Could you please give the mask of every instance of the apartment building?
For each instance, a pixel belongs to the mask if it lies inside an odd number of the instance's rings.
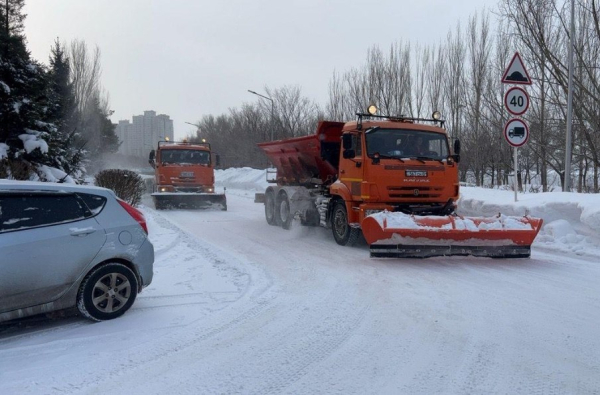
[[[118,152],[124,155],[143,158],[147,158],[150,151],[157,146],[159,140],[164,140],[168,137],[170,140],[174,140],[174,133],[173,122],[168,115],[162,114],[157,115],[155,111],[144,111],[144,115],[134,115],[131,122],[128,120],[120,120],[116,126],[115,132],[122,143]]]

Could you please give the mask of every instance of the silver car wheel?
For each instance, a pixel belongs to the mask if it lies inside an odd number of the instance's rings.
[[[117,311],[123,307],[128,301],[131,295],[131,284],[125,276],[119,273],[109,273],[98,280],[94,285],[92,294],[93,294],[92,302],[99,311],[106,313],[112,313]]]
[[[79,291],[77,299],[77,306],[81,314],[88,318],[97,321],[109,320],[118,317],[123,314],[131,307],[135,300],[139,289],[137,276],[133,271],[122,263],[110,262],[95,268],[90,272],[82,282]]]

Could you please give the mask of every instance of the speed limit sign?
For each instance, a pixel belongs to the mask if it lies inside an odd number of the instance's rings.
[[[505,95],[504,100],[505,106],[509,112],[513,115],[519,116],[523,114],[528,110],[529,104],[529,97],[525,90],[519,87],[513,87],[509,89]]]

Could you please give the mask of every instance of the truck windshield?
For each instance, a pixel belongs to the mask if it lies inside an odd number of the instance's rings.
[[[449,155],[449,150],[446,135],[437,133],[418,130],[396,129],[380,129],[378,128],[366,133],[366,140],[367,156],[372,157],[376,152],[383,158],[389,157],[406,158],[427,158],[435,160],[439,160],[446,159]]]
[[[161,162],[165,164],[187,164],[194,165],[192,164],[209,165],[210,163],[210,154],[208,151],[185,149],[166,149],[161,151]]]

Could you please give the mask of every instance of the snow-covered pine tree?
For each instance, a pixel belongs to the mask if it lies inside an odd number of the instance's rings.
[[[56,127],[49,137],[49,161],[48,165],[62,170],[76,179],[82,178],[85,173],[82,164],[84,146],[77,128],[75,95],[70,73],[70,62],[63,46],[57,38],[51,50],[50,58],[49,81],[49,91],[48,95],[50,99],[49,116],[52,122]]]
[[[45,175],[41,171],[41,164],[48,161],[48,139],[51,132],[55,130],[55,126],[48,121],[47,75],[43,66],[31,58],[26,46],[23,30],[23,21],[25,16],[22,12],[24,0],[5,0],[0,3],[0,178],[33,179],[44,179]]]

